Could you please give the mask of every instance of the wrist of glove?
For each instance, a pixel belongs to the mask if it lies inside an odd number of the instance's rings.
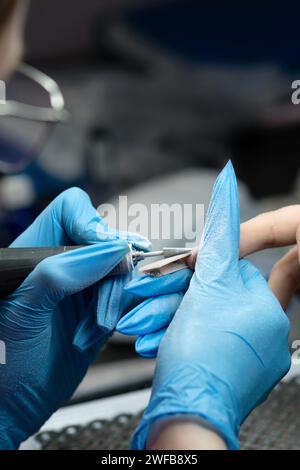
[[[229,449],[238,449],[238,428],[253,409],[265,399],[273,388],[289,369],[291,361],[288,345],[289,322],[281,306],[261,274],[249,261],[239,259],[240,222],[237,185],[232,165],[228,164],[217,180],[209,209],[204,232],[194,272],[187,291],[169,325],[163,326],[157,360],[151,400],[140,425],[133,437],[133,447],[140,449],[145,448],[151,425],[168,416],[185,414],[198,416],[207,421],[224,439]]]
[[[203,368],[188,364],[186,364],[169,373],[161,383],[158,389],[155,388],[155,384],[150,402],[144,415],[132,438],[132,449],[146,449],[148,437],[154,424],[169,417],[187,415],[201,418],[224,439],[229,449],[234,450],[239,448],[238,440],[239,426],[239,412],[237,403],[234,394],[228,385],[218,378]],[[178,387],[178,383],[185,383],[184,389]]]

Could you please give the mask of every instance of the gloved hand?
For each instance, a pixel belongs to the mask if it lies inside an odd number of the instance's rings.
[[[124,287],[124,294],[130,295],[134,298],[140,300],[135,304],[131,305],[132,309],[128,308],[123,312],[117,325],[117,330],[124,335],[134,336],[138,336],[135,345],[136,352],[142,356],[148,358],[153,358],[157,356],[159,345],[163,337],[189,286],[193,273],[188,267],[179,271],[159,277],[153,277],[149,275],[137,276],[133,277]],[[142,298],[147,299],[142,302]]]
[[[239,259],[240,224],[237,185],[232,165],[229,163],[218,179],[215,186],[195,270],[188,289],[160,345],[151,399],[142,419],[133,437],[133,448],[144,449],[153,424],[174,415],[186,415],[199,417],[215,429],[224,439],[230,449],[237,449],[239,426],[255,406],[265,399],[269,392],[288,370],[290,365],[290,357],[288,347],[289,322],[277,300],[272,293],[265,280],[251,263]]]
[[[55,256],[42,261],[15,292],[0,303],[0,340],[6,344],[6,364],[0,366],[0,449],[12,449],[18,447],[21,442],[39,429],[48,417],[71,396],[84,376],[102,341],[102,336],[83,352],[79,352],[72,344],[76,332],[88,317],[93,317],[97,311],[99,290],[103,293],[106,289],[97,282],[115,267],[128,251],[128,245],[124,237],[139,249],[147,249],[150,243],[139,235],[119,233],[108,228],[91,204],[87,194],[77,188],[73,188],[63,193],[52,202],[36,220],[11,246],[17,247],[28,246],[54,246],[73,244],[89,244],[89,246]],[[104,302],[100,307],[105,309]]]

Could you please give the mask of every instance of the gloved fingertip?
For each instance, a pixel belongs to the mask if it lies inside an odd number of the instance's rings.
[[[94,267],[99,266],[101,272],[101,266],[104,272],[106,268],[111,269],[118,264],[129,251],[129,246],[127,242],[123,240],[115,240],[113,241],[109,241],[86,246],[87,247],[80,248],[71,252],[66,252],[65,258],[75,256],[82,259],[82,268],[92,270]]]
[[[147,252],[151,251],[152,246],[151,242],[145,241],[134,241],[133,244],[135,248],[142,251]]]
[[[228,170],[229,171],[233,172],[234,176],[235,175],[235,171],[233,166],[232,161],[233,160],[229,159],[226,165],[226,166]]]
[[[81,320],[76,329],[74,334],[72,343],[75,349],[82,353],[98,345],[102,338],[106,337],[108,333],[105,328],[100,329],[97,325],[95,319],[94,315],[88,315]]]
[[[122,250],[126,252],[129,252],[129,245],[127,241],[122,239],[116,239],[118,240],[111,242],[113,243],[117,246],[121,248],[119,249]]]
[[[263,277],[259,270],[253,263],[248,260],[242,258],[239,262],[239,267],[242,278],[246,284],[251,278],[255,277]],[[263,279],[267,282],[265,278]]]

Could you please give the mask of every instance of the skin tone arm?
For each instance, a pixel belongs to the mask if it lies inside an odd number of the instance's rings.
[[[226,444],[219,435],[211,430],[205,428],[197,423],[190,421],[184,421],[180,420],[176,421],[166,421],[166,423],[158,430],[153,429],[148,442],[149,449],[154,450],[178,450],[182,449],[189,450],[226,450]],[[269,285],[281,304],[283,309],[286,310],[293,295],[300,287],[300,269],[298,247],[295,247],[274,265],[269,281]]]
[[[269,281],[269,285],[280,302],[285,311],[294,293],[300,288],[300,266],[299,262],[300,256],[300,205],[293,205],[262,214],[242,224],[241,225],[240,256],[244,257],[252,253],[269,248],[282,247],[297,244],[293,249],[278,262],[274,266]],[[195,262],[197,255],[197,248],[188,260],[189,267],[194,269]]]

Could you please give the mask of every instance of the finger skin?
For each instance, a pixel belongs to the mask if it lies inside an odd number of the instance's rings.
[[[293,205],[269,212],[262,214],[242,224],[240,230],[240,256],[241,258],[262,250],[270,248],[281,247],[292,245],[296,242],[297,233],[300,234],[299,230],[300,222],[300,205]],[[188,267],[194,269],[195,263],[197,256],[198,250],[196,247],[187,262]]]
[[[20,303],[24,297],[26,302],[35,306],[35,310],[47,311],[51,311],[64,297],[69,296],[81,291],[94,284],[108,274],[121,260],[125,256],[129,249],[128,244],[124,241],[116,240],[114,241],[91,245],[47,258],[37,265],[37,266],[29,275],[22,284],[9,298],[13,302],[15,298]]]
[[[181,292],[179,291],[185,292],[188,287],[193,273],[190,269],[186,268],[160,277],[156,277],[149,275],[144,275],[134,279],[128,283],[125,290],[137,296],[148,298],[157,296],[171,294]]]
[[[287,309],[292,298],[295,293],[300,287],[300,267],[299,262],[298,247],[295,247],[290,251],[274,265],[269,280],[269,285],[274,294],[277,298],[281,304],[283,310],[287,310]]]

